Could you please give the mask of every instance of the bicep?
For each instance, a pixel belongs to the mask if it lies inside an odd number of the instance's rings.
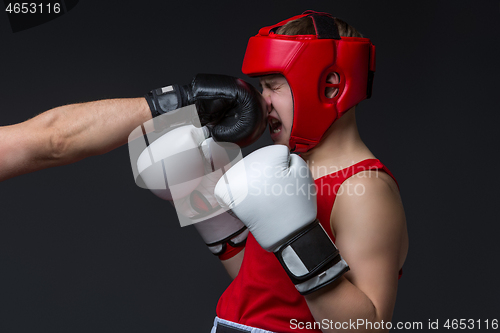
[[[363,292],[371,301],[377,310],[377,314],[381,319],[390,320],[393,310],[396,298],[398,279],[398,273],[396,255],[388,251],[380,251],[378,244],[380,240],[370,240],[370,242],[362,244],[354,238],[348,245],[344,240],[340,239],[337,243],[342,255],[349,265],[351,270],[345,276],[349,281]]]
[[[344,276],[368,296],[376,308],[381,319],[390,319],[395,303],[403,242],[406,230],[403,210],[399,200],[399,194],[395,193],[384,183],[377,180],[360,180],[366,184],[364,195],[357,197],[339,197],[332,215],[333,223],[335,227],[336,242],[341,254],[352,269]]]

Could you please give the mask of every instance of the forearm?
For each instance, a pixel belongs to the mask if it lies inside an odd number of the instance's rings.
[[[313,316],[316,322],[329,322],[328,329],[323,329],[322,332],[335,332],[335,323],[356,322],[358,319],[362,319],[366,322],[379,323],[383,320],[384,322],[392,320],[390,316],[384,315],[378,310],[368,296],[343,276],[335,282],[309,295],[305,296],[306,301]],[[362,332],[384,332],[389,330],[371,330],[364,327],[358,327],[351,331]],[[345,323],[342,332],[349,332],[352,327],[348,327]]]
[[[52,157],[59,160],[64,164],[70,163],[88,156],[103,154],[112,150],[126,143],[129,135],[133,129],[151,118],[151,113],[144,98],[135,98],[131,99],[118,99],[106,100],[63,106],[48,111],[30,120],[37,123],[40,117],[46,118],[39,121],[48,127],[51,134]]]
[[[243,259],[245,250],[243,249],[242,251],[237,254],[233,257],[227,260],[222,260],[221,262],[231,278],[234,279],[238,275]]]
[[[0,181],[19,175],[50,167],[72,163],[89,156],[105,153],[127,143],[128,136],[133,129],[151,118],[151,113],[144,98],[133,98],[131,99],[121,99],[107,100],[62,106],[47,111],[22,123],[0,128]]]

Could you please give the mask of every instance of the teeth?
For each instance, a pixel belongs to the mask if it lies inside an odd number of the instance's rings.
[[[278,119],[270,117],[269,119],[269,123],[271,128],[272,133],[275,134],[281,132],[281,123]]]
[[[271,120],[270,120],[272,125],[274,125],[280,122],[278,121],[280,120],[274,119],[276,118],[271,118]]]

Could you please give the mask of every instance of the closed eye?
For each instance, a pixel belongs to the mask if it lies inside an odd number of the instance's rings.
[[[270,85],[269,88],[271,90],[275,91],[281,89],[283,86],[283,84],[272,84],[274,85]]]

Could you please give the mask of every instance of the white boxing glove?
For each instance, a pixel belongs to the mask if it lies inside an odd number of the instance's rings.
[[[196,189],[188,196],[176,202],[176,207],[181,214],[188,217],[195,223],[195,227],[213,254],[218,255],[221,260],[226,260],[237,254],[245,244],[248,234],[248,230],[244,224],[237,218],[229,214],[222,208],[221,208],[214,195],[215,186],[217,182],[230,167],[242,158],[241,151],[237,145],[230,143],[217,143],[211,137],[202,142],[200,146],[203,156],[205,175]]]
[[[190,194],[200,183],[204,174],[204,164],[202,155],[200,154],[199,145],[209,136],[209,132],[206,127],[198,128],[192,125],[186,125],[174,129],[168,132],[153,142],[142,152],[137,160],[137,168],[140,175],[147,187],[156,195],[165,200],[174,200],[182,198]]]
[[[215,185],[225,170],[229,169],[232,163],[241,159],[241,152],[238,146],[234,144],[216,143],[212,138],[208,138],[209,132],[206,127],[198,128],[192,125],[184,125],[170,131],[151,143],[140,155],[137,161],[137,169],[145,184],[153,193],[164,200],[175,201],[175,206],[178,213],[196,223],[196,228],[211,251],[222,259],[227,259],[239,251],[231,249],[242,247],[245,243],[248,234],[248,230],[239,219],[228,214],[220,207],[213,194]],[[231,254],[226,253],[229,247]]]
[[[205,242],[211,252],[222,260],[227,260],[233,257],[241,251],[245,244],[248,236],[248,230],[246,227],[238,218],[231,215],[226,212],[222,212],[222,213],[206,220],[196,223],[195,227]]]
[[[298,155],[290,155],[288,148],[283,145],[274,145],[257,150],[240,161],[219,180],[215,188],[215,196],[223,208],[230,209],[248,228],[260,245],[266,250],[274,253],[301,294],[308,294],[334,281],[349,269],[331,240],[316,218],[317,210],[314,181],[307,165]]]

